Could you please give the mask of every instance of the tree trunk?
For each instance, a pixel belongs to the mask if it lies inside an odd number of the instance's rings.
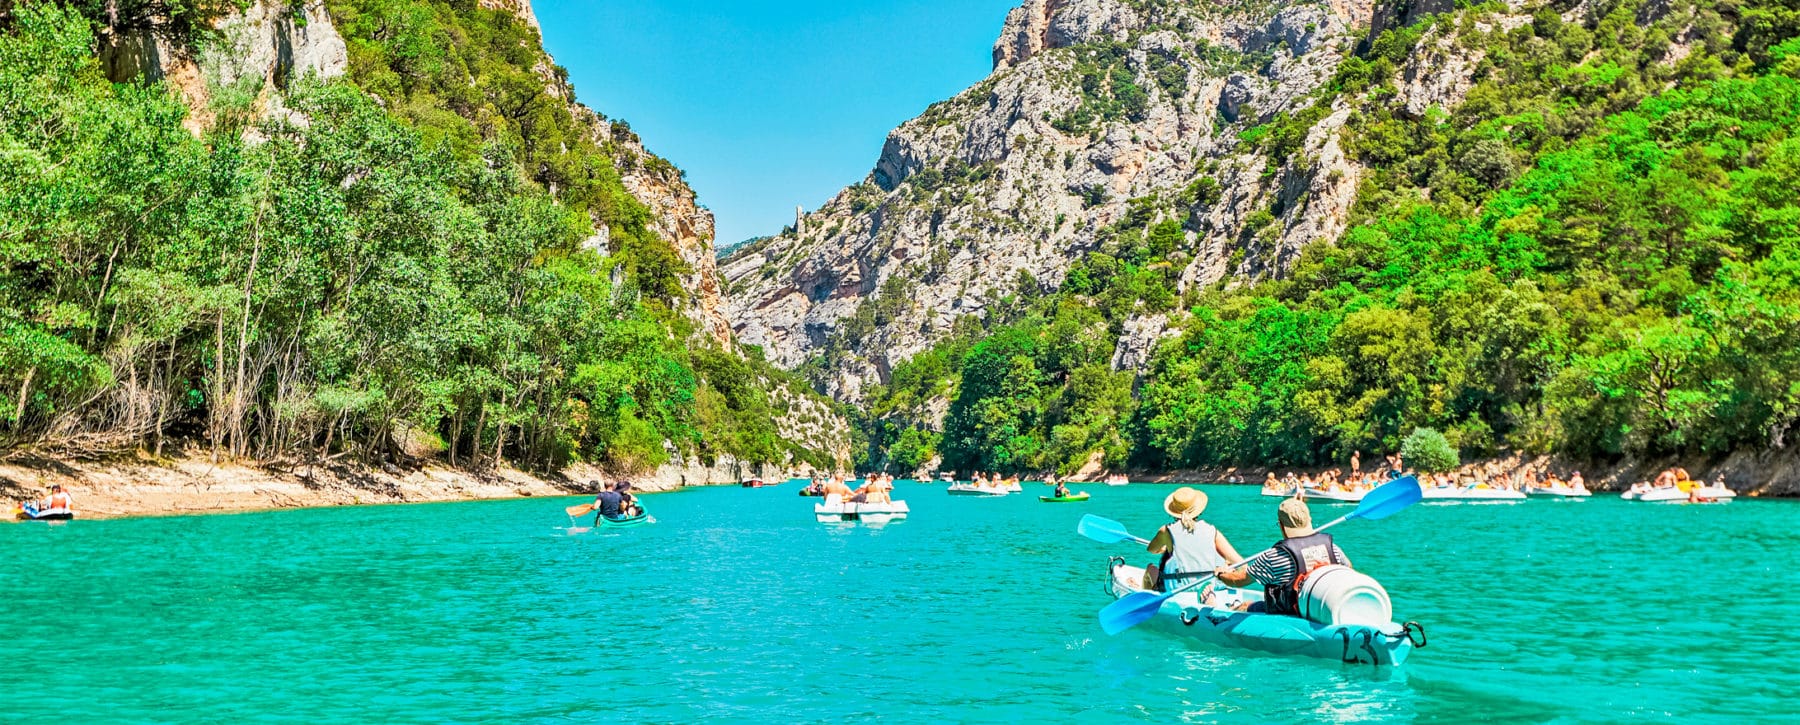
[[[24,416],[28,401],[28,393],[38,368],[35,365],[29,368],[19,390],[13,423],[14,431],[24,428]]]

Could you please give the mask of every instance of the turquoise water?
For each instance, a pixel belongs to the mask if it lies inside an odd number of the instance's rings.
[[[1390,589],[1398,618],[1424,622],[1431,642],[1402,669],[1378,673],[1334,663],[1192,647],[1174,636],[1136,630],[1108,638],[1095,623],[1108,555],[1149,559],[1130,545],[1097,545],[1073,532],[1082,513],[1108,515],[1147,535],[1159,523],[1167,486],[1092,487],[1088,504],[1039,504],[1040,487],[999,499],[946,496],[941,486],[901,483],[913,517],[883,527],[818,525],[794,484],[765,489],[711,488],[645,497],[656,526],[569,535],[561,499],[306,510],[199,517],[0,525],[0,615],[14,635],[0,670],[11,696],[0,720],[153,721],[260,719],[300,721],[837,721],[847,719],[1261,722],[1771,720],[1800,715],[1800,663],[1788,624],[1800,600],[1785,589],[1800,561],[1799,504],[1748,500],[1710,506],[1536,500],[1518,504],[1420,504],[1386,521],[1345,523],[1336,533],[1352,559]],[[1253,487],[1205,487],[1213,499],[1207,514],[1246,555],[1273,541],[1274,505]],[[1321,522],[1351,509],[1315,504]]]

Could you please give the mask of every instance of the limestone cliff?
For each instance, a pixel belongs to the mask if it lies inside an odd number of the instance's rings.
[[[732,320],[742,342],[763,346],[770,359],[789,368],[812,362],[830,393],[852,401],[900,362],[942,338],[961,317],[985,318],[1003,296],[1056,289],[1075,262],[1094,250],[1122,218],[1180,221],[1183,239],[1168,259],[1179,293],[1215,284],[1229,285],[1282,274],[1310,242],[1342,235],[1364,171],[1342,149],[1340,134],[1353,111],[1323,88],[1374,25],[1398,26],[1435,9],[1434,0],[1377,7],[1367,0],[1298,0],[1220,5],[1160,0],[1028,0],[1010,13],[993,51],[993,74],[890,133],[872,172],[783,233],[732,249],[723,259]],[[1447,52],[1415,58],[1404,70],[1407,108],[1457,103],[1477,60]],[[1140,367],[1168,323],[1168,316],[1148,310],[1122,329],[1115,365]],[[1275,122],[1297,117],[1309,119],[1298,138],[1273,144],[1256,138]]]

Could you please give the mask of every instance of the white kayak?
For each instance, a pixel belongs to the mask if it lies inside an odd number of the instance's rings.
[[[844,502],[834,495],[815,505],[814,510],[817,521],[824,523],[856,522],[883,523],[896,519],[905,519],[909,513],[909,508],[904,501],[894,501],[882,503],[870,503]]]
[[[1448,486],[1424,488],[1422,492],[1424,500],[1475,501],[1519,501],[1526,500],[1527,496],[1524,492],[1510,489]]]
[[[1245,612],[1202,604],[1195,592],[1184,592],[1166,600],[1156,615],[1140,626],[1186,637],[1211,645],[1232,647],[1275,654],[1304,656],[1355,664],[1401,666],[1414,648],[1425,644],[1423,627],[1415,623],[1400,624],[1389,621],[1377,624],[1323,624],[1299,617]],[[1110,565],[1107,586],[1116,599],[1142,590],[1142,568],[1125,565],[1123,559],[1114,556]],[[1261,601],[1261,593],[1254,589],[1221,589],[1223,600]]]
[[[1575,499],[1592,497],[1592,492],[1584,487],[1552,486],[1548,487],[1534,486],[1527,486],[1526,493],[1530,496],[1542,496]]]
[[[959,483],[948,487],[946,492],[950,495],[977,496],[1004,496],[1014,492],[1013,488],[1005,487],[992,487],[976,486],[972,484]]]

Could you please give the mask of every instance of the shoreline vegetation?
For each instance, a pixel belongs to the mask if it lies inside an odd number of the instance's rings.
[[[0,461],[0,501],[39,499],[50,485],[63,484],[74,496],[80,520],[237,513],[286,509],[577,496],[594,493],[590,481],[630,480],[637,492],[660,493],[695,487],[739,485],[732,477],[707,476],[692,484],[666,472],[644,477],[619,477],[582,465],[548,476],[507,467],[479,473],[433,461],[407,470],[337,462],[313,466],[253,461],[213,463],[204,456],[157,460],[146,457],[96,461],[41,456]],[[1715,462],[1657,459],[1591,466],[1543,457],[1514,456],[1469,462],[1458,470],[1478,470],[1509,478],[1526,469],[1542,472],[1547,469],[1566,477],[1572,471],[1581,471],[1595,493],[1618,492],[1673,465],[1688,467],[1702,481],[1722,474],[1730,487],[1750,497],[1800,498],[1800,489],[1782,484],[1800,472],[1800,455],[1769,456],[1744,453]],[[1329,469],[1272,466],[1123,471],[1134,484],[1260,485],[1265,473],[1314,475]],[[1100,471],[1079,481],[1099,480],[1112,471]]]

